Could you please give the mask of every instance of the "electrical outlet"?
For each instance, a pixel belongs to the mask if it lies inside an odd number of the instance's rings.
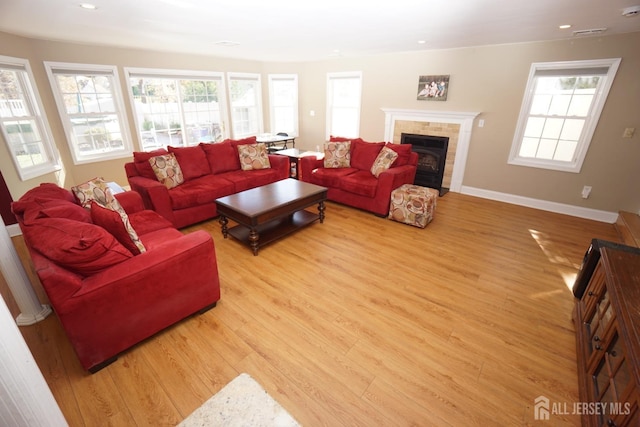
[[[584,186],[581,194],[583,199],[585,199],[589,198],[592,187],[590,186]]]
[[[623,138],[632,138],[634,134],[635,130],[635,128],[626,128],[623,133]]]

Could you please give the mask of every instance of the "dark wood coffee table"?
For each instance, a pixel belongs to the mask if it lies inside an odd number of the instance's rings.
[[[318,220],[323,223],[325,215],[325,201],[327,197],[327,188],[289,178],[274,183],[240,192],[232,195],[216,199],[217,211],[220,215],[219,221],[221,225],[224,238],[229,234],[250,246],[254,255],[258,254],[259,248]],[[310,212],[304,209],[318,203],[318,213]],[[228,219],[235,221],[239,224],[228,229]]]

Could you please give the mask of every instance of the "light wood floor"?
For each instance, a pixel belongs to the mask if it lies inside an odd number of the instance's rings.
[[[541,394],[556,402],[578,402],[574,331],[571,316],[574,301],[569,288],[592,237],[618,241],[615,226],[451,193],[439,199],[435,220],[423,230],[329,202],[325,224],[316,224],[262,249],[257,257],[237,241],[221,238],[219,224],[214,220],[183,230],[206,229],[214,237],[220,274],[222,297],[217,307],[205,314],[189,318],[126,352],[113,364],[93,375],[83,372],[55,316],[21,330],[70,425],[156,426],[177,424],[241,372],[249,373],[304,426],[447,426],[509,426],[534,425],[533,402]],[[579,417],[552,415],[553,426],[579,425]]]

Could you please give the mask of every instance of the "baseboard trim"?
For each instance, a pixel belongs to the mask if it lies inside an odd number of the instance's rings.
[[[566,204],[531,198],[505,193],[467,186],[462,186],[460,193],[474,196],[508,203],[572,216],[614,224],[618,217],[618,213],[580,207]]]
[[[17,223],[15,224],[8,225],[5,227],[10,237],[13,237],[18,236],[22,234],[21,230],[18,224]]]

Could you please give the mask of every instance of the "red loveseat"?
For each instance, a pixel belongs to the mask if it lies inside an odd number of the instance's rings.
[[[131,191],[115,195],[145,248],[144,252],[135,255],[106,229],[94,223],[94,219],[111,230],[109,220],[114,211],[93,206],[89,211],[76,202],[73,193],[54,184],[46,183],[29,191],[11,206],[18,220],[37,275],[76,353],[83,368],[93,373],[114,361],[118,354],[167,327],[196,312],[203,312],[216,305],[220,297],[220,289],[214,244],[210,235],[202,230],[185,235],[173,227],[169,222],[153,211],[145,210],[140,195]]]
[[[413,184],[417,168],[418,154],[411,151],[411,146],[407,144],[396,144],[380,142],[367,142],[359,138],[353,140],[332,137],[330,142],[341,142],[350,141],[350,159],[348,167],[326,168],[323,159],[317,159],[313,156],[300,158],[300,179],[307,182],[323,186],[328,188],[327,198],[333,201],[368,211],[383,217],[388,215],[390,204],[391,192],[404,184]],[[383,147],[387,147],[396,152],[398,156],[388,169],[376,176],[371,172],[371,168]]]
[[[151,152],[134,152],[134,161],[125,164],[125,171],[131,189],[141,194],[146,207],[155,211],[167,219],[177,228],[182,228],[217,216],[215,199],[259,186],[275,182],[289,177],[289,162],[286,156],[268,154],[270,168],[247,170],[242,170],[237,147],[244,144],[256,144],[256,137],[251,137],[241,140],[226,140],[220,143],[202,143],[197,146],[162,149]],[[184,176],[184,183],[169,189],[159,181],[149,163],[150,157],[173,152]]]

